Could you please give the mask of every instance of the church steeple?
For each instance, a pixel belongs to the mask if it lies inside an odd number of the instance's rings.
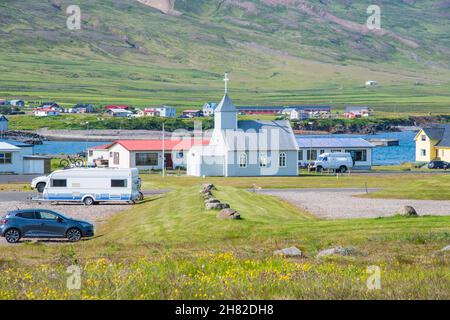
[[[225,87],[225,93],[221,101],[217,107],[215,111],[215,130],[237,130],[237,110],[228,95],[228,82],[230,81],[226,72],[224,77]]]

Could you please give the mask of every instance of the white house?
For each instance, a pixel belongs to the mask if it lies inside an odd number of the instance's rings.
[[[215,111],[217,107],[217,103],[210,102],[205,104],[204,105],[202,111],[203,111],[203,115],[206,117],[213,116]]]
[[[140,170],[162,170],[164,164],[163,159],[165,159],[165,169],[186,168],[186,155],[193,145],[205,145],[210,142],[206,140],[180,139],[175,140],[120,140],[113,143],[107,147],[109,155],[109,167],[114,168],[137,168]]]
[[[299,146],[298,160],[299,166],[306,166],[311,162],[317,160],[320,155],[324,153],[339,153],[343,152],[350,153],[355,163],[354,169],[366,170],[371,169],[373,161],[372,152],[375,146],[366,140],[359,138],[297,138],[297,142]]]
[[[141,116],[158,117],[171,118],[175,118],[176,116],[176,108],[174,107],[166,106],[162,106],[160,107],[150,108],[146,108],[143,110],[139,111],[138,115]]]
[[[25,102],[22,100],[10,100],[9,103],[11,106],[18,107],[23,107],[25,106]]]
[[[378,86],[378,82],[373,80],[368,80],[367,82],[366,80],[365,86],[368,87]]]
[[[87,151],[88,160],[87,161],[88,166],[107,167],[109,166],[109,147],[113,144],[105,144],[107,145],[102,145],[89,148]]]
[[[43,117],[54,116],[58,116],[60,115],[60,111],[52,109],[53,108],[38,108],[34,110],[34,116],[37,117]]]
[[[215,125],[210,143],[205,146],[194,146],[189,152],[187,160],[187,174],[193,176],[223,176],[227,177],[238,176],[298,176],[298,146],[289,121],[238,121],[238,112],[228,95],[226,87],[224,96],[215,111]],[[229,79],[225,77],[226,84]]]
[[[6,142],[3,139],[0,143],[0,173],[25,174],[41,174],[50,173],[51,167],[51,159],[47,157],[33,155],[33,145],[23,144],[19,142],[11,141]]]
[[[9,121],[6,116],[2,115],[0,115],[0,131],[7,131],[8,129],[8,125]]]

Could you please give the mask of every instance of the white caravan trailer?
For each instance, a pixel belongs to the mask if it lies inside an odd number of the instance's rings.
[[[143,198],[140,188],[141,184],[137,168],[128,169],[90,168],[73,168],[75,169],[60,170],[54,172],[47,177],[47,182],[43,192],[42,197],[35,200],[58,202],[82,202],[86,205],[92,205],[101,202],[132,202]]]

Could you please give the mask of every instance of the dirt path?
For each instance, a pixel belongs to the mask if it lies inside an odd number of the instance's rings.
[[[304,209],[320,218],[327,219],[361,218],[382,217],[395,215],[401,207],[408,205],[413,206],[417,211],[419,215],[450,215],[450,201],[422,200],[386,199],[370,199],[355,197],[357,195],[365,193],[365,190],[357,189],[298,189],[294,190],[262,190],[261,193],[273,195],[287,201]]]

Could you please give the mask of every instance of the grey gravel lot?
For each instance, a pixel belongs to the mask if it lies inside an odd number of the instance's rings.
[[[369,199],[356,197],[358,195],[365,194],[365,190],[357,189],[293,189],[289,190],[263,190],[259,192],[276,196],[304,209],[320,218],[327,219],[366,218],[394,216],[400,208],[407,205],[412,206],[416,209],[419,215],[450,215],[450,201],[422,200],[388,199]],[[376,191],[372,189],[368,192]]]

